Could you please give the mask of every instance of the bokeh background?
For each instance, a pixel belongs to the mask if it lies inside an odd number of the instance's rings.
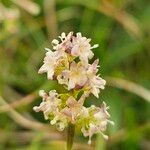
[[[100,58],[100,74],[108,82],[105,90],[101,91],[99,100],[92,96],[86,101],[86,105],[94,104],[98,106],[105,100],[110,107],[111,120],[115,121],[115,126],[109,126],[106,132],[109,136],[109,141],[104,141],[100,134],[93,137],[93,141],[91,146],[87,146],[87,139],[77,132],[75,138],[74,150],[150,150],[150,90],[150,5],[149,0],[33,0],[0,0],[0,150],[65,150],[65,131],[60,133],[47,122],[43,118],[42,113],[37,113],[33,112],[32,108],[35,104],[39,104],[41,100],[38,95],[38,89],[45,89],[47,90],[56,89],[61,93],[61,89],[55,81],[47,81],[46,75],[39,75],[37,72],[42,63],[45,52],[44,47],[52,48],[51,44],[51,40],[56,37],[62,32],[82,32],[83,35],[92,39],[92,44],[99,43],[99,48],[93,50],[96,58]]]

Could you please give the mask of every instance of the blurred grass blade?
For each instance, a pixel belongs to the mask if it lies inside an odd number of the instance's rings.
[[[17,100],[8,105],[7,104],[2,106],[0,106],[0,113],[9,111],[10,107],[15,108],[21,106],[23,106],[29,104],[36,98],[38,94],[36,93],[32,93],[28,95],[19,100]]]
[[[121,64],[119,63],[126,62],[127,62],[131,56],[132,58],[133,56],[133,55],[141,52],[144,51],[143,46],[143,42],[141,41],[137,41],[129,39],[128,37],[123,35],[124,36],[119,39],[118,39],[116,43],[114,43],[118,46],[114,46],[109,50],[105,51],[105,57],[104,55],[103,65],[104,71],[106,71],[110,72],[110,70],[111,70],[116,66]],[[108,49],[110,49],[109,47]]]
[[[1,107],[0,105],[0,113],[6,112],[9,111],[10,106],[12,109],[13,107],[13,109],[18,107],[27,105],[31,103],[38,97],[38,93],[40,89],[46,89],[44,90],[49,89],[47,90],[52,89],[55,87],[56,89],[55,84],[55,82],[51,82],[51,85],[48,85],[50,84],[46,82],[45,84],[44,84],[36,90],[33,92],[25,96],[19,100],[14,101],[11,103],[2,105]]]
[[[40,11],[40,9],[39,5],[32,1],[28,0],[10,0],[17,5],[25,10],[32,15],[38,15]]]
[[[12,108],[10,107],[9,107],[9,111],[7,112],[10,117],[16,122],[23,127],[26,127],[24,128],[40,131],[52,132],[51,133],[54,131],[48,126],[50,125],[46,125],[42,123],[35,121],[27,119],[20,114]],[[0,95],[0,104],[4,104],[10,106],[9,105]],[[56,132],[56,136],[60,135],[59,134],[59,131],[58,134]]]
[[[124,141],[125,137],[126,138],[131,134],[137,133],[141,135],[145,133],[147,133],[148,134],[150,130],[150,122],[148,122],[135,128],[129,131],[131,132],[129,132],[127,131],[129,130],[121,129],[117,132],[110,136],[108,140],[108,148],[112,146],[114,144],[118,143],[122,141]]]
[[[141,37],[141,33],[142,34],[140,29],[134,18],[130,15],[124,10],[119,10],[113,3],[113,1],[106,0],[102,0],[102,2],[101,2],[99,7],[98,10],[104,14],[115,19],[116,20],[121,24],[122,24],[125,29],[137,37]]]
[[[56,12],[55,5],[55,0],[49,0],[51,1],[47,0],[45,0],[43,1],[44,5],[45,20],[48,33],[49,36],[51,36],[51,40],[55,38],[56,38],[58,32],[57,29],[58,31],[57,26]]]
[[[77,1],[71,0],[62,1],[64,0],[58,0],[59,3],[74,4],[79,4],[83,6],[88,8],[93,9],[102,13],[105,15],[110,17],[114,19],[118,22],[131,34],[138,38],[141,37],[142,33],[137,23],[136,22],[134,17],[128,14],[125,10],[121,9],[121,10],[114,5],[116,4],[113,4],[113,1],[105,0],[98,1],[84,0],[80,1],[82,0],[75,0]]]
[[[13,19],[11,20],[16,19],[18,19],[20,15],[20,13],[18,9],[16,8],[12,9],[14,8],[6,8],[1,2],[0,4],[0,22],[3,22],[1,21],[8,19],[9,20]]]
[[[117,87],[118,88],[123,89],[130,92],[135,94],[146,100],[148,102],[150,102],[150,91],[147,89],[143,87],[142,86],[132,82],[124,79],[111,77],[107,77],[106,80],[109,86]]]

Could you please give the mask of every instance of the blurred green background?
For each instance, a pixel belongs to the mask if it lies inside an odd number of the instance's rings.
[[[39,104],[41,100],[38,95],[38,89],[56,89],[61,92],[61,87],[58,86],[56,82],[51,81],[47,82],[46,75],[39,75],[37,72],[42,63],[45,52],[44,47],[52,48],[51,44],[51,40],[57,37],[62,31],[67,33],[71,31],[80,32],[84,35],[92,39],[92,44],[98,43],[100,45],[98,49],[94,49],[95,57],[100,59],[100,74],[107,82],[106,90],[100,92],[100,97],[97,101],[92,95],[86,102],[87,106],[91,104],[100,105],[104,100],[110,107],[111,120],[115,121],[115,126],[109,126],[106,132],[110,137],[107,142],[99,135],[94,136],[91,147],[87,145],[87,138],[84,138],[80,133],[76,133],[75,139],[74,150],[150,150],[150,90],[150,7],[149,0],[33,0],[0,0],[0,150],[65,150],[65,131],[60,133],[47,122],[44,119],[42,113],[37,113],[33,112],[32,108],[35,104]]]

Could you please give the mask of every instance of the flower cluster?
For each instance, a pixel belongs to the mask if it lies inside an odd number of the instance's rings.
[[[81,33],[77,33],[75,37],[72,31],[67,35],[63,32],[60,37],[59,35],[60,41],[56,39],[52,40],[52,44],[54,51],[49,50],[51,49],[46,48],[47,52],[43,62],[45,62],[39,70],[39,73],[47,73],[47,78],[51,80],[57,80],[60,85],[61,83],[68,92],[59,94],[54,90],[50,91],[48,94],[42,90],[39,93],[43,100],[40,105],[33,108],[36,112],[42,111],[46,120],[47,118],[53,126],[55,124],[59,131],[63,131],[68,125],[70,123],[74,124],[80,128],[84,136],[89,136],[89,144],[91,143],[91,139],[92,135],[96,133],[101,133],[107,140],[107,136],[102,133],[106,130],[107,123],[114,123],[107,118],[111,117],[107,111],[108,108],[104,102],[102,104],[99,108],[93,105],[90,107],[85,107],[84,104],[85,99],[92,93],[97,99],[99,96],[100,89],[104,89],[106,81],[99,76],[98,71],[98,67],[99,60],[97,59],[90,65],[89,60],[93,58],[94,54],[92,51],[93,48],[98,48],[98,43],[91,47],[90,43],[91,39],[86,39],[88,38],[82,36]]]

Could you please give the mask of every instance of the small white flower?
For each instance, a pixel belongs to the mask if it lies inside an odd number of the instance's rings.
[[[57,51],[53,52],[49,49],[48,48],[48,52],[47,52],[43,62],[44,62],[44,63],[40,69],[39,69],[38,73],[42,74],[43,73],[47,72],[47,78],[49,79],[53,79],[53,78],[55,71],[56,68],[61,65],[61,63],[63,60],[66,61],[67,57],[65,53],[61,53]]]
[[[68,117],[70,119],[71,123],[75,124],[76,120],[80,113],[80,111],[81,111],[83,106],[78,102],[80,101],[76,101],[74,97],[71,96],[71,98],[70,96],[66,102],[67,107],[65,107],[62,111],[62,113]]]
[[[62,131],[68,126],[68,122],[67,118],[63,113],[59,112],[58,108],[54,113],[54,118],[50,121],[51,125],[54,125],[55,124],[58,130],[61,131]]]
[[[89,112],[87,108],[86,107],[82,107],[82,108],[79,115],[80,118],[87,118],[89,116]]]
[[[101,133],[104,138],[107,139],[109,139],[107,138],[109,137],[102,132],[106,130],[106,127],[109,122],[110,123],[112,124],[113,122],[107,119],[110,117],[110,116],[108,112],[107,111],[108,108],[104,102],[103,102],[101,106],[102,107],[97,107],[93,106],[95,107],[92,106],[88,108],[90,116],[87,116],[87,118],[88,120],[88,117],[93,118],[88,122],[88,126],[85,122],[85,126],[83,123],[83,126],[81,130],[83,134],[85,137],[89,136],[89,139],[88,144],[91,144],[91,138],[94,134],[99,133]]]
[[[102,107],[99,107],[94,115],[95,118],[99,120],[101,120],[106,119],[110,117],[109,113],[106,111],[110,108],[108,107],[107,107],[105,102],[103,102],[101,106]]]
[[[99,97],[100,89],[104,89],[104,85],[106,84],[106,81],[98,76],[93,76],[93,78],[91,78],[90,82],[91,92],[94,96],[98,98]]]
[[[106,81],[100,77],[98,76],[100,75],[96,75],[97,71],[98,71],[97,66],[98,68],[98,60],[99,59],[95,60],[93,64],[91,66],[90,64],[87,72],[88,80],[88,85],[90,88],[91,93],[98,98],[99,96],[100,89],[104,89],[104,87],[106,83]]]
[[[33,110],[37,112],[42,111],[44,114],[45,119],[47,120],[49,117],[50,113],[56,110],[59,106],[61,103],[61,101],[58,97],[58,92],[57,94],[55,90],[50,91],[48,96],[43,90],[39,92],[40,96],[42,96],[43,100],[40,105],[41,106],[37,106],[33,107]]]
[[[88,131],[87,129],[84,128],[86,127],[82,127],[81,132],[82,130],[82,132],[85,137],[89,136],[88,144],[90,145],[91,144],[91,140],[92,136],[96,133],[96,126],[94,124],[90,123],[88,129],[89,127]]]
[[[73,34],[73,32],[71,32],[66,36],[67,35],[63,32],[61,35],[60,37],[59,35],[59,37],[61,41],[60,43],[59,41],[55,39],[52,41],[53,49],[59,51],[65,51],[69,53],[70,53],[72,46],[72,42],[71,41]]]
[[[74,56],[78,56],[81,60],[83,62],[86,64],[88,63],[88,59],[91,59],[94,55],[94,53],[90,50],[99,46],[97,45],[99,44],[97,44],[92,47],[91,46],[89,42],[92,40],[90,39],[85,38],[87,37],[82,37],[81,33],[77,33],[75,38],[74,36],[73,38],[73,42],[72,40],[73,48],[72,46],[71,54]]]
[[[54,72],[57,60],[58,60],[58,56],[57,56],[56,52],[52,52],[50,49],[46,54],[46,55],[43,62],[44,62],[44,63],[40,69],[39,69],[38,73],[42,74],[43,73],[47,72],[47,75],[48,79],[52,79],[54,74]]]
[[[58,82],[61,84],[65,84],[65,82],[68,86],[68,90],[75,88],[75,86],[81,86],[81,87],[85,85],[86,81],[87,81],[86,70],[82,65],[81,63],[76,63],[73,61],[70,65],[70,69],[68,70],[64,70],[60,76],[58,78]]]

